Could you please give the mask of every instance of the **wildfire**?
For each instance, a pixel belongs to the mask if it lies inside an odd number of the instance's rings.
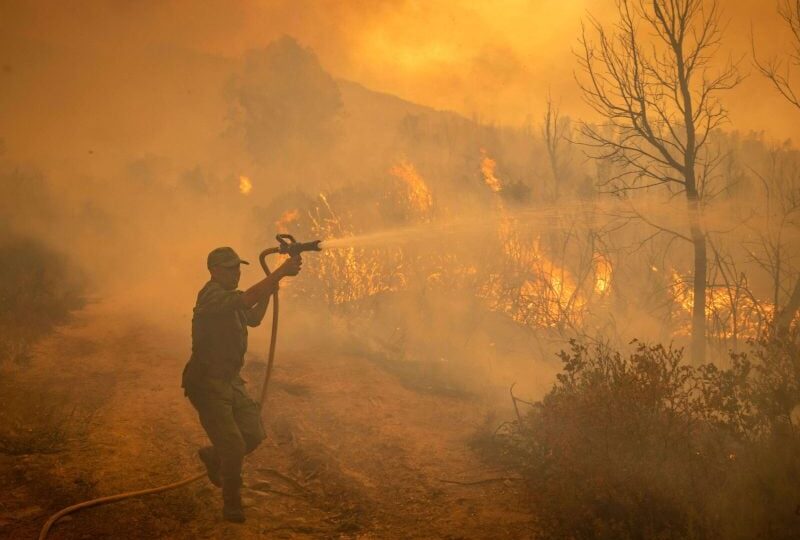
[[[485,149],[481,149],[481,155],[482,155],[480,168],[483,175],[484,181],[489,188],[495,193],[499,193],[503,189],[502,181],[495,176],[496,166],[496,161],[489,157]]]
[[[541,246],[541,239],[538,235],[533,238],[522,229],[516,218],[508,212],[502,200],[498,198],[494,206],[499,215],[497,234],[505,260],[504,274],[493,274],[487,282],[480,287],[480,294],[487,302],[490,308],[504,313],[517,322],[530,327],[552,327],[562,326],[567,318],[572,318],[571,322],[578,322],[586,305],[586,300],[582,296],[570,271],[554,262]],[[496,161],[489,157],[485,149],[481,149],[481,171],[486,185],[497,195],[503,190],[503,183],[496,175]],[[510,286],[508,272],[510,267],[513,273],[522,278],[521,284],[516,287]],[[604,279],[610,279],[610,268],[607,274]]]
[[[595,278],[595,285],[594,289],[597,294],[602,296],[608,293],[611,285],[612,271],[612,267],[610,261],[602,255],[597,255],[595,258],[594,268]]]
[[[406,286],[406,278],[402,271],[403,263],[400,250],[383,250],[379,252],[349,247],[333,250],[325,250],[311,260],[313,265],[310,269],[324,286],[320,292],[329,304],[340,305],[360,300],[385,291],[396,291]],[[321,193],[319,197],[320,204],[308,213],[313,235],[320,238],[340,237],[353,235],[355,231],[352,224],[337,213],[325,195]]]
[[[279,218],[275,223],[275,228],[278,233],[287,233],[290,231],[288,229],[290,224],[295,223],[299,218],[299,210],[295,209],[291,210],[288,210],[282,214]]]
[[[245,195],[249,195],[252,189],[252,183],[249,177],[244,175],[239,175],[239,190],[241,194]]]
[[[495,239],[479,262],[463,259],[457,254],[420,254],[405,246],[344,247],[324,251],[309,261],[308,268],[317,278],[306,292],[343,309],[371,304],[364,301],[381,294],[402,291],[418,283],[451,291],[468,291],[481,299],[487,309],[500,313],[524,327],[566,331],[589,328],[608,305],[615,269],[607,256],[595,252],[590,259],[571,256],[548,235],[525,226],[518,215],[510,211],[502,197],[494,197],[491,211],[498,219]],[[736,338],[755,335],[772,314],[772,307],[736,290],[711,283],[706,292],[707,318],[710,335]],[[358,212],[320,194],[316,204],[307,210],[289,209],[276,222],[276,228],[284,232],[302,217],[308,219],[314,238],[340,238],[364,233],[365,223],[358,221]],[[436,202],[425,180],[410,162],[402,159],[388,171],[397,181],[391,202],[407,212],[406,219],[421,223],[430,221]],[[677,335],[687,335],[691,330],[691,313],[694,300],[690,281],[673,269],[650,267],[656,282],[668,281],[665,296],[669,297],[671,330]],[[480,164],[484,182],[496,195],[502,192],[503,184],[496,174],[497,163],[482,150]]]
[[[533,237],[521,231],[514,219],[507,215],[503,205],[497,205],[501,218],[497,233],[504,258],[503,273],[494,273],[480,288],[479,294],[487,303],[490,309],[504,313],[513,320],[528,327],[551,328],[580,323],[587,305],[585,292],[579,289],[571,272],[551,259],[541,245],[541,238],[537,235]],[[522,280],[518,286],[513,286],[508,273]]]
[[[694,295],[692,289],[687,281],[673,268],[671,271],[671,276],[672,280],[670,286],[672,296],[680,307],[686,312],[691,313],[694,300]]]
[[[390,169],[390,173],[397,178],[402,181],[407,190],[408,201],[411,207],[422,216],[429,214],[433,206],[433,197],[426,183],[414,166],[414,165],[405,160],[401,160],[399,163]]]
[[[706,320],[716,335],[726,338],[752,337],[760,334],[766,321],[772,320],[774,316],[774,305],[758,301],[738,288],[733,284],[730,288],[709,286],[706,289]],[[672,268],[670,290],[680,317],[675,322],[676,334],[691,335],[691,319],[694,302],[694,293],[691,282]]]

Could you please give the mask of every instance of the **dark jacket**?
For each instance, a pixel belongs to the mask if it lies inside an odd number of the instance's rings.
[[[254,327],[259,325],[265,313],[266,304],[260,304],[250,309],[242,307],[240,297],[243,291],[226,289],[213,280],[205,284],[198,294],[192,320],[192,355],[184,370],[183,377],[183,387],[188,389],[207,378],[230,380],[237,376],[243,364],[248,340],[248,326]]]

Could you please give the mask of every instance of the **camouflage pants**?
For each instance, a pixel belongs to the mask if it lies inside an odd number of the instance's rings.
[[[247,395],[242,378],[237,376],[231,381],[208,378],[204,378],[190,385],[186,390],[188,398],[198,412],[200,421],[210,440],[220,464],[220,474],[224,489],[237,489],[241,484],[242,463],[245,455],[253,451],[265,437],[258,404]]]

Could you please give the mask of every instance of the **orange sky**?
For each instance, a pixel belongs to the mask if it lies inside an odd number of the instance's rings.
[[[614,4],[611,0],[392,1],[386,0],[311,1],[142,1],[3,2],[0,11],[0,134],[8,152],[32,157],[34,145],[57,146],[72,138],[158,146],[158,137],[172,123],[194,116],[191,132],[198,140],[215,136],[225,111],[219,106],[221,89],[233,63],[247,49],[261,47],[282,34],[289,34],[316,51],[324,67],[335,75],[426,105],[451,110],[486,121],[519,125],[531,118],[537,122],[545,95],[550,91],[566,113],[576,116],[586,114],[572,76],[575,65],[571,50],[576,44],[581,18],[588,12],[607,19]],[[741,66],[751,77],[727,97],[733,128],[766,130],[775,138],[796,137],[799,112],[786,105],[755,72],[748,57]],[[788,48],[788,36],[780,24],[772,1],[726,0],[722,3],[729,21],[724,53],[738,55],[748,53],[751,23],[765,53]],[[196,142],[187,140],[186,151]]]

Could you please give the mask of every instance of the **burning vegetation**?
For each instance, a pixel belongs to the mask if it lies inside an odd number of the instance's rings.
[[[27,160],[0,146],[0,253],[3,269],[0,327],[4,393],[18,392],[0,428],[0,454],[42,456],[114,445],[95,435],[88,420],[77,438],[67,415],[27,405],[24,381],[63,386],[53,350],[72,356],[65,377],[92,394],[90,368],[102,371],[94,401],[74,410],[93,415],[109,402],[120,408],[139,390],[179,402],[177,383],[188,344],[186,318],[198,286],[207,278],[202,258],[215,245],[232,245],[249,261],[279,234],[321,240],[322,252],[305,255],[301,275],[281,288],[282,346],[299,361],[275,372],[281,404],[269,410],[270,458],[281,464],[287,491],[273,490],[294,513],[326,512],[286,529],[315,535],[444,536],[477,511],[459,507],[468,495],[443,493],[442,483],[473,491],[475,507],[522,505],[526,518],[503,529],[510,537],[611,538],[797,538],[800,497],[800,154],[792,142],[778,143],[766,133],[740,132],[730,123],[728,98],[747,69],[724,61],[720,4],[707,0],[617,1],[613,28],[591,18],[578,41],[578,88],[594,113],[584,121],[572,119],[547,98],[541,116],[522,127],[496,126],[377,93],[325,71],[312,50],[285,36],[234,61],[205,57],[191,60],[216,77],[207,117],[220,119],[205,143],[155,143],[90,155],[91,164],[53,158],[31,173]],[[0,479],[27,485],[43,498],[50,481],[63,484],[48,511],[69,498],[95,496],[96,477],[75,488],[70,479],[51,480],[50,462],[40,461],[35,478],[9,473]],[[796,107],[789,59],[752,58],[761,75],[778,88],[774,96]],[[451,481],[454,455],[474,471],[501,466],[505,476]],[[466,537],[490,537],[506,514],[489,509],[480,523],[459,531]],[[84,306],[87,293],[100,307],[62,337],[55,330]],[[786,2],[779,13],[797,38],[800,4]],[[173,536],[169,507],[160,514],[151,536]],[[123,360],[125,382],[157,373],[135,390],[116,391]],[[202,509],[210,497],[202,491],[186,496],[182,511]],[[244,371],[260,378],[264,357],[252,351]],[[447,516],[439,528],[423,529],[438,504]],[[186,414],[180,422],[159,422],[165,433],[190,429]],[[242,287],[260,271],[254,263],[243,270]],[[214,536],[216,523],[205,523],[193,536]],[[29,488],[15,484],[0,507]],[[416,511],[414,525],[391,521]],[[339,372],[321,370],[332,356]],[[138,406],[175,410],[155,401]],[[20,421],[36,416],[28,433]],[[258,347],[263,327],[251,334]],[[97,343],[113,348],[113,359]]]
[[[658,250],[661,243],[630,230],[609,234],[603,230],[625,226],[631,219],[628,203],[606,204],[595,199],[562,201],[565,205],[554,212],[553,204],[516,207],[503,198],[502,180],[496,175],[496,162],[482,149],[476,172],[489,190],[485,209],[477,225],[446,221],[451,208],[439,208],[432,190],[410,160],[402,160],[387,171],[385,189],[372,197],[369,191],[349,186],[345,191],[320,194],[305,207],[286,210],[275,222],[277,231],[338,241],[326,244],[333,248],[309,262],[312,278],[296,292],[304,296],[320,295],[331,306],[342,305],[388,292],[401,292],[422,282],[447,294],[457,291],[481,301],[488,310],[500,313],[532,332],[549,329],[562,338],[597,337],[597,324],[604,328],[613,324],[613,312],[620,302],[640,302],[639,309],[655,304],[648,314],[659,326],[659,335],[678,340],[691,334],[691,319],[694,303],[691,274],[679,272],[680,256],[669,262],[663,257],[653,265],[647,248]],[[768,334],[774,320],[775,304],[759,294],[743,274],[732,280],[728,261],[720,258],[713,271],[718,280],[707,287],[705,307],[709,338],[722,344],[719,353]],[[630,283],[619,283],[614,261],[627,256],[626,274],[637,264],[641,269],[636,286],[650,291],[650,297],[629,298]],[[630,252],[610,244],[647,243]],[[463,245],[468,249],[442,249],[442,243]],[[353,196],[363,198],[362,204],[352,205]],[[480,255],[469,248],[480,245]]]

